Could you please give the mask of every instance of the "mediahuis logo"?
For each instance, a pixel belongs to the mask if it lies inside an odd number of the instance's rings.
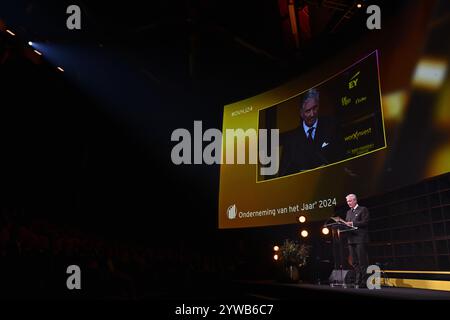
[[[231,220],[236,218],[237,212],[236,205],[234,204],[230,206],[229,206],[227,210],[227,215],[228,219],[230,219]]]

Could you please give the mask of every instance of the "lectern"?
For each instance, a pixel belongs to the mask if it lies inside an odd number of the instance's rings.
[[[338,286],[346,288],[345,278],[349,270],[344,270],[344,255],[343,251],[344,245],[344,240],[342,234],[353,231],[357,229],[357,227],[348,226],[341,217],[333,217],[328,220],[324,226],[331,229],[332,233],[332,244],[334,263],[334,268],[330,277],[330,287]]]

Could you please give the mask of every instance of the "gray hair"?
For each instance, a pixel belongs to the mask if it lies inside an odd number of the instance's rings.
[[[311,99],[313,99],[319,102],[319,92],[317,89],[313,88],[311,89],[309,89],[304,95],[301,102],[300,108],[303,108],[304,103],[308,100]]]
[[[355,199],[356,200],[357,200],[357,196],[354,194],[348,194],[345,198],[347,199],[351,197]]]

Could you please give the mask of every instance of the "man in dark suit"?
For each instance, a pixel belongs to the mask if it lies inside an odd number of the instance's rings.
[[[315,168],[335,162],[343,158],[344,154],[340,138],[333,120],[326,117],[319,117],[319,92],[315,89],[310,89],[303,97],[300,108],[300,113],[302,120],[300,126],[296,129],[285,133],[281,136],[280,140],[282,148],[280,167],[278,176],[283,176]]]
[[[352,260],[352,264],[355,271],[355,288],[362,288],[366,287],[368,260],[367,249],[367,245],[369,241],[368,230],[369,216],[369,212],[367,208],[358,205],[356,195],[350,193],[346,198],[347,203],[350,208],[347,212],[346,217],[346,224],[357,228],[356,230],[347,232],[347,236],[350,256]]]

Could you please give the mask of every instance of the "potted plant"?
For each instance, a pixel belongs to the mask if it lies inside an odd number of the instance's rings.
[[[300,244],[296,241],[286,239],[283,244],[280,248],[280,262],[282,262],[284,270],[287,272],[288,277],[290,281],[299,282],[299,268],[305,266],[307,263],[307,259],[309,256],[311,247],[304,244]]]

